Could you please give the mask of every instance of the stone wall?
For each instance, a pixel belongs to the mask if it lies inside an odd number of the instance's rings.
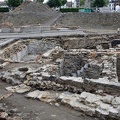
[[[117,59],[117,70],[118,80],[120,83],[120,55]]]
[[[4,59],[8,59],[19,62],[20,61],[22,60],[24,56],[29,55],[39,55],[37,54],[42,53],[50,49],[51,49],[55,48],[56,44],[55,39],[51,38],[53,39],[49,38],[43,39],[39,38],[41,39],[30,39],[23,41],[25,40],[18,40],[18,42],[16,38],[16,42],[14,41],[16,43],[11,44],[9,43],[8,45],[7,41],[5,45],[4,43],[3,47],[2,45],[3,49],[1,49],[0,57]]]
[[[68,76],[78,76],[76,75],[77,71],[78,70],[82,69],[80,68],[84,66],[85,62],[83,59],[83,58],[82,54],[65,54],[64,57],[63,66],[62,67],[63,75]]]
[[[120,27],[120,13],[67,13],[63,14],[55,23],[57,26],[79,26],[81,28],[86,28],[89,29],[87,28],[91,29],[89,28],[100,29],[113,29],[117,30],[118,27]]]
[[[28,54],[35,54],[33,55],[38,54],[40,54],[38,53],[43,52],[47,50],[55,48],[56,44],[56,42],[54,38],[52,39],[47,38],[45,39],[41,39],[37,40],[35,39],[29,40],[29,42],[25,44],[28,44]]]
[[[7,47],[2,50],[1,51],[0,58],[5,59],[12,60],[13,61],[20,62],[24,56],[28,54],[27,46],[23,43],[19,41],[17,42],[12,44],[7,46]]]
[[[106,93],[110,93],[108,94],[119,96],[120,94],[120,83],[112,83],[108,82],[104,83],[101,81],[97,82],[99,81],[94,81],[89,79],[83,80],[82,81],[80,77],[77,78],[73,77],[70,77],[62,76],[58,79],[54,77],[52,79],[52,82],[55,82],[57,84],[63,85],[63,89],[61,89],[65,91],[76,92],[80,93],[84,91],[95,93],[97,91],[101,90]],[[43,75],[42,78],[43,76],[43,81],[50,81],[51,79],[51,78],[52,77],[48,76]],[[58,89],[57,87],[56,89]],[[47,90],[47,87],[46,88]]]
[[[85,35],[72,36],[56,37],[52,38],[54,37],[41,38],[31,39],[26,39],[28,40],[24,39],[20,40],[21,41],[25,41],[22,43],[26,45],[28,50],[28,54],[33,54],[35,55],[40,53],[41,52],[45,52],[47,50],[55,48],[56,44],[58,47],[58,45],[62,48],[66,50],[73,49],[78,49],[87,48],[91,49],[92,48],[96,49],[97,44],[98,45],[102,45],[106,44],[107,46],[108,47],[112,40],[113,42],[113,39],[120,39],[120,36],[117,34],[101,35],[95,34],[97,35],[89,35],[83,36]],[[9,41],[6,41],[4,45],[3,44],[1,48],[4,48],[5,46],[5,49],[1,50],[3,54],[3,50],[5,54],[2,56],[0,57],[8,59],[9,57],[10,59],[11,54],[13,54],[13,48],[11,51],[10,45],[9,47],[10,43]],[[14,45],[17,46],[18,52],[20,48],[21,51],[21,44],[19,47],[19,44]],[[13,41],[13,43],[17,41],[19,41],[19,39],[17,39]],[[4,56],[8,55],[7,56],[7,57]]]
[[[61,43],[58,43],[62,46],[61,47],[68,50],[69,49],[79,49],[83,48],[92,49],[96,49],[96,46],[100,44],[104,47],[102,48],[106,48],[107,45],[107,50],[109,45],[113,39],[120,39],[120,36],[116,34],[103,35],[93,34],[94,35],[78,36],[80,35],[76,36],[72,36],[57,38],[57,40]]]

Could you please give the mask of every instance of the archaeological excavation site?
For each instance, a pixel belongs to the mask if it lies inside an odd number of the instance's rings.
[[[103,20],[104,26],[100,25],[101,23],[97,26],[96,22],[92,29],[91,26],[92,23],[87,21],[83,26],[80,24],[81,28],[79,28],[81,33],[73,34],[74,30],[70,28],[78,29],[77,25],[72,25],[68,20],[69,13],[65,15],[65,14],[62,15],[54,21],[54,23],[50,24],[49,28],[57,27],[48,31],[45,30],[41,32],[37,32],[40,36],[35,36],[35,32],[36,28],[31,28],[31,32],[29,27],[23,30],[28,30],[20,32],[22,25],[22,31],[24,26],[20,23],[25,24],[22,20],[18,22],[14,22],[12,19],[16,20],[21,17],[15,18],[14,17],[15,14],[22,16],[23,12],[25,15],[30,14],[30,13],[24,13],[24,9],[18,14],[20,8],[19,8],[4,17],[8,25],[8,21],[13,24],[12,28],[7,28],[6,26],[2,28],[3,24],[1,26],[1,30],[0,37],[1,35],[0,42],[0,120],[69,120],[120,120],[120,34],[117,30],[117,22],[113,27],[113,34],[111,31],[112,26],[110,21],[108,27]],[[58,14],[53,10],[55,19]],[[79,13],[84,19],[85,15],[83,13]],[[92,13],[92,15],[88,14],[87,13],[88,17],[92,16],[97,13]],[[26,8],[27,9],[34,3],[31,3]],[[51,30],[54,35],[48,34]],[[101,31],[97,31],[100,26],[101,26]],[[118,17],[115,19],[119,21],[120,17]],[[58,33],[56,36],[55,33],[56,30]],[[71,16],[72,20],[75,15]],[[109,32],[105,32],[107,28]],[[64,25],[66,28],[62,29]],[[51,16],[48,17],[52,20]],[[86,27],[90,28],[89,31]],[[9,32],[14,29],[15,31]],[[46,17],[47,15],[50,13],[46,13]],[[35,24],[38,21],[34,21]],[[31,34],[34,35],[31,38]],[[80,22],[76,21],[77,24]],[[27,24],[27,20],[25,19],[25,20]],[[69,31],[71,33],[68,35]],[[9,18],[8,20],[6,16]],[[69,26],[69,28],[65,26]],[[48,18],[44,19],[47,20]]]

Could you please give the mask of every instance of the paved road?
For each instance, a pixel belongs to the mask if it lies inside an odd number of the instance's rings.
[[[52,37],[57,36],[62,36],[67,35],[65,36],[74,35],[80,35],[95,34],[103,34],[116,33],[116,31],[112,30],[84,30],[86,29],[82,30],[84,29],[73,30],[69,30],[61,29],[63,30],[54,31],[50,30],[52,31],[45,31],[41,33],[39,32],[24,33],[0,33],[0,38],[26,38],[41,37],[45,37],[54,36]]]
[[[76,31],[70,30],[65,30],[63,31],[49,31],[48,33],[48,31],[40,33],[40,32],[33,33],[35,32],[27,33],[0,33],[0,38],[24,38],[37,37],[41,37],[54,36],[52,37],[56,36],[71,35],[76,35],[83,34],[87,34],[80,30],[74,30]]]
[[[21,38],[35,38],[46,37],[50,37],[65,36],[80,35],[85,36],[83,35],[94,34],[105,34],[116,33],[115,29],[114,31],[112,30],[100,30],[96,29],[98,30],[94,29],[95,30],[91,29],[86,29],[88,30],[84,29],[71,30],[63,28],[62,29],[56,30],[47,31],[43,31],[41,34],[41,32],[21,33],[0,33],[0,48],[2,48],[8,44],[9,44]]]

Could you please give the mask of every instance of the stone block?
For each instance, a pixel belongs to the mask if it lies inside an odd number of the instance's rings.
[[[116,109],[119,105],[120,107],[120,97],[116,97],[112,100],[112,104]]]

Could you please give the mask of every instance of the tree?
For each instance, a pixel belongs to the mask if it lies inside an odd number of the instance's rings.
[[[85,4],[85,0],[80,0],[80,6],[81,6]]]
[[[7,0],[6,2],[8,6],[16,7],[20,5],[23,1],[24,0]]]
[[[92,3],[92,7],[102,7],[106,4],[105,0],[93,0]]]
[[[44,2],[44,0],[35,0],[38,2]]]
[[[108,5],[109,4],[109,0],[105,0],[105,5]]]
[[[68,1],[66,0],[50,0],[46,3],[50,6],[48,7],[59,7],[63,5]]]
[[[61,2],[61,6],[65,5],[67,2],[67,0],[60,0]]]
[[[50,6],[48,7],[57,7],[61,6],[60,0],[50,0],[46,3]]]

